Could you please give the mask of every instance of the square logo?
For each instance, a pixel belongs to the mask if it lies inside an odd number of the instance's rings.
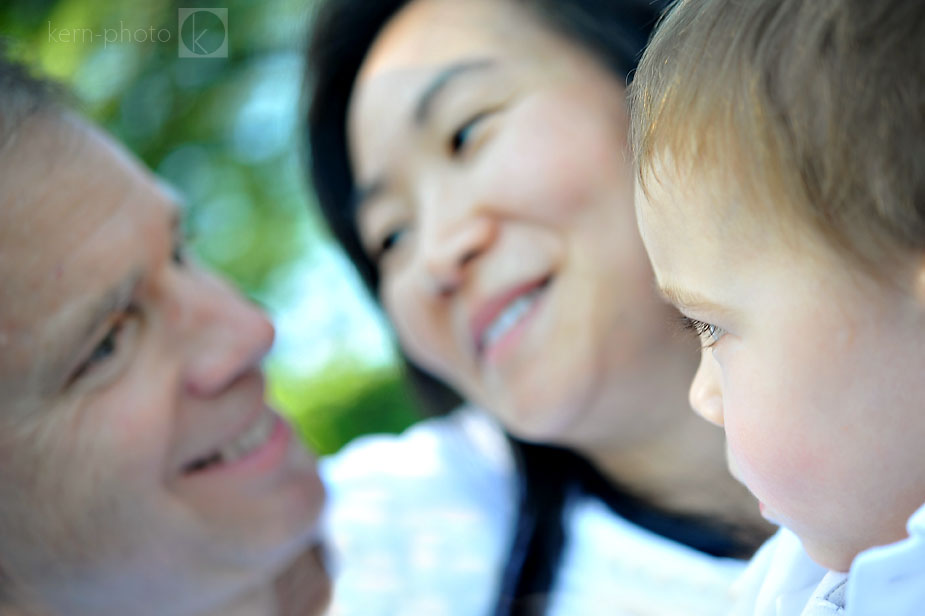
[[[228,58],[228,8],[178,8],[178,55],[182,58]]]

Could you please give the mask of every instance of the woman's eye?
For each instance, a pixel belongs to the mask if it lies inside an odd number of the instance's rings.
[[[450,140],[450,151],[453,156],[458,156],[464,153],[473,136],[475,130],[484,119],[493,112],[487,111],[483,111],[471,117],[458,128],[453,134]]]
[[[725,330],[715,325],[681,315],[681,320],[682,328],[687,331],[691,331],[695,333],[701,342],[702,348],[713,348],[725,334]]]
[[[407,228],[403,226],[401,227],[397,227],[388,232],[381,241],[376,255],[376,259],[379,260],[389,252],[396,248],[403,239],[407,232]]]

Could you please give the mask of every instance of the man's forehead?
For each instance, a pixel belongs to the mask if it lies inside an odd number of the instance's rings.
[[[68,268],[75,266],[74,261],[102,227],[115,218],[128,187],[118,173],[106,168],[107,159],[88,130],[62,120],[37,119],[30,122],[19,131],[14,144],[0,155],[0,179],[4,187],[0,212],[0,271],[5,287],[4,312],[27,300],[35,299],[50,287],[60,291],[57,284],[65,280]]]

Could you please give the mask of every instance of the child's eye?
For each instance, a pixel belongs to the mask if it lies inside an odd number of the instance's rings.
[[[684,330],[694,332],[698,337],[703,348],[713,348],[725,334],[725,330],[715,325],[681,315],[681,325]]]
[[[493,111],[483,111],[476,114],[463,123],[452,135],[450,141],[449,146],[451,154],[455,157],[465,154],[467,148],[471,142],[473,135],[480,124],[484,119],[493,113]]]
[[[111,361],[119,352],[125,329],[129,326],[131,321],[137,316],[138,308],[131,306],[122,313],[114,317],[105,335],[98,343],[86,358],[76,369],[68,381],[72,383],[95,371]]]

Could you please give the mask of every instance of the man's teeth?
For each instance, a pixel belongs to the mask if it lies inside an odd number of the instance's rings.
[[[539,287],[519,297],[508,305],[495,319],[482,335],[481,348],[485,349],[494,344],[525,316],[545,287]]]
[[[223,463],[230,463],[242,458],[254,452],[266,443],[273,432],[277,420],[272,413],[266,413],[249,429],[241,436],[231,443],[222,447],[219,451]]]
[[[224,446],[210,455],[200,459],[187,466],[186,471],[191,472],[201,471],[216,465],[231,463],[249,455],[267,443],[274,430],[276,423],[276,417],[271,413],[265,413],[258,421],[243,434],[232,442]]]

